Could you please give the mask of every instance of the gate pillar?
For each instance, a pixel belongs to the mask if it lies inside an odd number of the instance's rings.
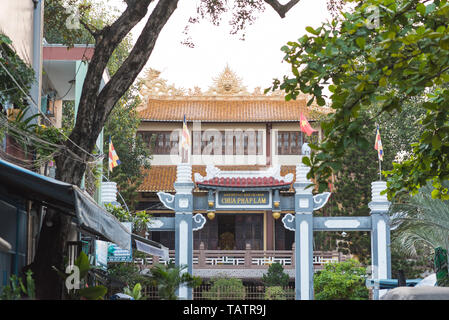
[[[372,273],[372,278],[374,282],[373,298],[378,301],[379,297],[379,291],[378,284],[380,279],[387,279],[391,278],[391,263],[390,240],[390,220],[388,212],[390,205],[386,195],[379,194],[386,189],[386,181],[376,181],[372,183],[372,200],[368,205],[371,211],[372,224],[371,241]]]
[[[192,168],[190,164],[182,163],[177,166],[177,178],[174,184],[174,187],[176,191],[174,208],[175,212],[175,263],[177,266],[186,265],[189,267],[183,271],[192,274],[193,270],[193,230],[192,225],[193,203],[193,196],[192,191],[194,188],[194,184],[192,180]],[[192,289],[184,285],[178,289],[178,295],[179,299],[192,300]]]

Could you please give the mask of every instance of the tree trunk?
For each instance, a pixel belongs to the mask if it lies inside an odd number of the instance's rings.
[[[70,230],[70,225],[71,217],[51,209],[47,209],[47,212],[42,227],[41,231],[35,259],[31,267],[33,272],[36,288],[36,299],[61,299],[62,296],[63,280],[52,268],[54,266],[60,270],[65,271],[64,263],[66,236]]]
[[[112,54],[119,44],[137,23],[145,17],[148,7],[152,0],[126,0],[127,8],[117,20],[94,35],[96,42],[94,55],[90,61],[83,87],[75,126],[66,144],[66,148],[56,159],[56,179],[76,185],[80,185],[86,166],[86,162],[92,160],[87,153],[93,150],[98,136],[114,106],[132,84],[145,65],[151,54],[157,39],[162,29],[177,7],[178,0],[159,0],[152,12],[143,30],[129,56],[103,89],[99,92],[103,73]],[[64,271],[64,257],[67,238],[69,234],[71,217],[53,210],[48,210],[41,231],[35,259],[32,266],[36,283],[36,298],[41,299],[61,299],[63,290],[63,281],[53,269],[52,265]],[[300,0],[291,0],[286,5],[280,6],[277,0],[266,0],[279,14],[282,18],[288,10]]]
[[[146,14],[150,0],[129,1],[128,7],[122,15],[111,25],[102,30],[97,39],[95,52],[90,62],[84,83],[75,126],[66,144],[66,149],[56,157],[56,179],[79,186],[86,168],[86,162],[93,160],[88,153],[94,149],[97,138],[115,104],[129,88],[143,68],[153,49],[159,33],[177,7],[178,0],[160,0],[152,12],[142,33],[133,49],[124,64],[112,78],[103,90],[99,91],[102,75],[108,61],[114,50],[128,33]],[[41,299],[61,299],[63,291],[63,279],[52,269],[53,265],[60,270],[65,271],[64,260],[67,238],[70,233],[71,217],[53,210],[48,210],[41,230],[35,259],[31,266],[33,271],[36,284],[36,298]]]
[[[48,208],[43,222],[35,257],[34,261],[31,266],[34,276],[36,287],[36,299],[57,300],[63,298],[63,289],[64,281],[53,268],[53,266],[65,273],[65,263],[64,259],[67,250],[66,243],[71,230],[71,223],[72,217],[64,213]],[[69,156],[64,153],[55,159],[57,167],[56,178],[59,180],[77,185],[80,184],[86,166],[82,162],[72,160],[74,155]]]

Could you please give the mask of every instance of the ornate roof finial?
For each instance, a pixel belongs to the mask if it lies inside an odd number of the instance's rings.
[[[230,68],[228,64],[227,64],[224,70],[220,73],[218,77],[213,78],[213,84],[206,93],[212,95],[247,95],[249,94],[246,87],[242,85],[242,81]]]
[[[150,98],[157,98],[167,96],[185,96],[186,94],[184,88],[177,88],[173,85],[168,85],[166,80],[159,77],[161,72],[157,70],[151,68],[147,70],[144,80],[142,82],[143,85],[140,92],[144,98],[146,100]]]

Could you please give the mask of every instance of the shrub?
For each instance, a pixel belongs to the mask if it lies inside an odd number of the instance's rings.
[[[284,273],[282,265],[279,263],[274,263],[269,266],[267,273],[263,275],[262,280],[265,285],[265,286],[269,287],[274,286],[279,286],[281,287],[288,286],[289,281],[289,277],[288,274]]]
[[[245,287],[240,279],[230,278],[217,278],[212,281],[212,285],[210,290],[206,292],[203,292],[203,298],[211,300],[243,300],[245,297]]]
[[[286,293],[281,286],[272,286],[266,288],[265,297],[266,300],[286,300]]]
[[[366,269],[357,261],[352,259],[344,262],[332,263],[325,264],[325,269],[317,273],[314,278],[315,298],[317,300],[364,300],[369,298],[369,292],[365,284],[366,276]]]

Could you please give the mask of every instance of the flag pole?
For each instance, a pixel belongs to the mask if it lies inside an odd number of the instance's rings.
[[[379,157],[378,156],[379,168],[379,181],[382,181],[381,168],[381,161]]]

